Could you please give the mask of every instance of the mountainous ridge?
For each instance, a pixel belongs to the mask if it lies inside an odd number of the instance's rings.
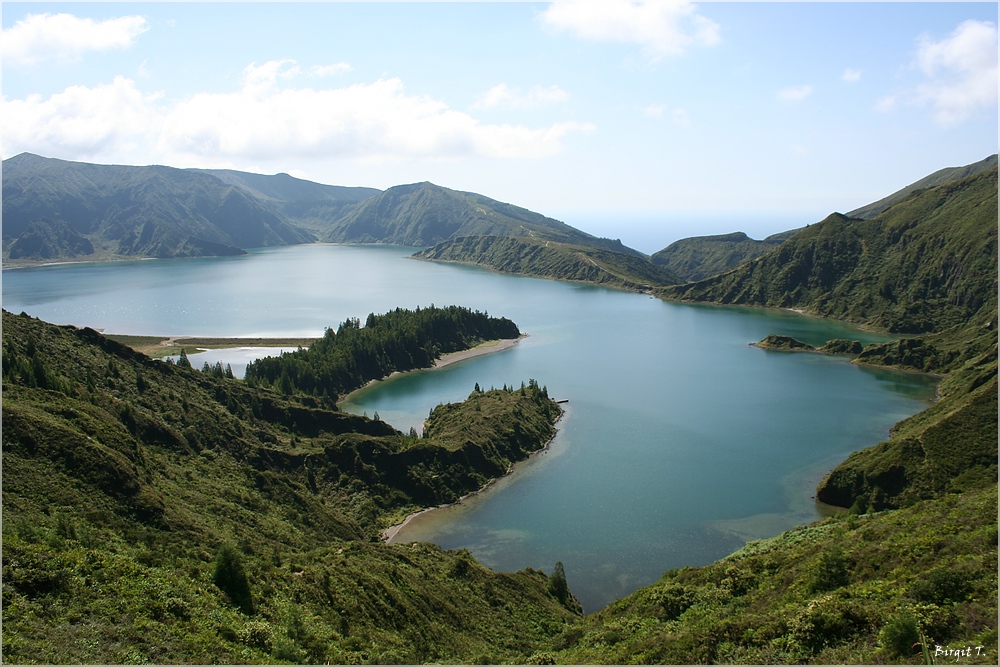
[[[397,186],[384,191],[373,188],[330,186],[299,179],[286,174],[264,175],[232,170],[183,169],[161,166],[100,165],[52,159],[25,153],[3,161],[3,248],[6,261],[25,262],[82,257],[86,258],[208,256],[239,254],[249,248],[314,242],[381,243],[427,247],[461,235],[524,235],[644,256],[614,240],[598,238],[540,214],[473,193],[452,190],[426,182]]]
[[[654,265],[644,257],[602,249],[525,237],[481,235],[455,238],[414,254],[415,259],[453,262],[483,266],[499,272],[589,283],[634,290],[648,290],[655,286],[682,282],[680,278],[666,268]]]
[[[663,288],[659,294],[671,299],[803,309],[813,314],[867,324],[890,332],[917,333],[938,330],[963,323],[982,308],[996,303],[997,203],[997,167],[981,173],[918,192],[892,206],[870,220],[856,219],[835,213],[819,223],[803,228],[773,250],[720,275],[687,285]]]
[[[668,268],[685,281],[694,282],[727,271],[746,261],[758,257],[791,237],[798,230],[791,230],[769,236],[761,241],[752,239],[742,232],[735,232],[729,234],[687,238],[676,241],[665,248],[651,255],[650,260],[655,264]]]
[[[849,211],[846,215],[853,218],[869,219],[880,213],[893,204],[905,198],[916,191],[944,184],[948,182],[971,176],[996,167],[998,163],[998,157],[996,153],[981,161],[960,167],[950,167],[939,170],[901,189],[886,197],[865,206]]]

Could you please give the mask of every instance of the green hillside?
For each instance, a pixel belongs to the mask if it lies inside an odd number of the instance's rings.
[[[179,169],[160,166],[143,167],[90,164],[45,158],[27,153],[3,161],[3,250],[6,263],[23,264],[65,258],[111,259],[121,257],[221,256],[244,253],[247,248],[315,242],[380,243],[426,247],[463,235],[521,235],[646,257],[615,240],[594,237],[557,220],[473,193],[455,191],[428,183],[398,186],[383,192],[374,188],[330,186],[298,179],[287,174],[265,175],[229,170]]]
[[[794,234],[794,230],[770,236],[760,241],[752,239],[742,232],[720,235],[687,238],[676,241],[664,249],[653,254],[650,259],[653,263],[668,269],[687,282],[696,281],[727,271],[746,261],[757,257],[769,251]]]
[[[643,254],[623,246],[620,242],[591,236],[564,223],[513,205],[499,202],[477,194],[452,190],[425,182],[409,185],[396,186],[353,206],[338,219],[331,222],[319,235],[322,240],[331,242],[384,243],[425,247],[466,236],[524,236],[599,248],[639,256]]]
[[[919,190],[930,188],[996,168],[998,163],[996,154],[978,162],[965,166],[944,168],[917,181],[878,201],[846,213],[848,217],[867,219],[874,217],[892,205]]]
[[[44,158],[29,154],[22,154],[3,161],[3,248],[8,259],[33,260],[80,256],[106,257],[121,256],[166,257],[241,254],[245,248],[308,242],[315,238],[308,232],[293,225],[245,191],[206,173],[159,166],[142,167],[98,165]],[[55,235],[65,240],[55,244],[39,241]],[[56,232],[43,232],[47,226]]]
[[[668,269],[654,265],[644,257],[585,246],[524,237],[502,236],[473,236],[454,239],[417,253],[413,256],[418,259],[464,263],[487,267],[498,272],[584,282],[631,289],[647,290],[654,286],[680,283],[680,279]]]
[[[906,509],[865,515],[845,515],[786,532],[775,538],[752,542],[734,554],[708,566],[667,571],[659,581],[570,626],[551,646],[548,658],[562,664],[997,664],[997,485],[985,489],[916,504]],[[972,649],[966,657],[935,655],[938,645],[944,650]]]
[[[813,314],[867,324],[890,332],[915,333],[938,331],[964,323],[982,308],[996,307],[997,285],[997,168],[913,194],[870,220],[851,219],[838,213],[799,231],[777,248],[724,274],[684,286],[666,287],[660,293],[664,298],[802,309]]]
[[[377,540],[379,530],[412,509],[449,502],[477,488],[551,439],[560,410],[533,381],[522,390],[475,391],[465,403],[440,407],[429,416],[426,438],[407,437],[381,422],[319,408],[311,398],[283,396],[233,380],[149,359],[88,329],[60,327],[3,312],[3,653],[8,663],[61,663],[482,662],[521,660],[562,629],[575,613],[547,592],[548,576],[536,571],[497,575],[479,565],[465,552],[446,552],[429,545],[387,545]]]

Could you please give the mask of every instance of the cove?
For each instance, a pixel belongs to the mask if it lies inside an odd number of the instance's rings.
[[[667,569],[711,562],[754,540],[816,519],[820,514],[811,497],[821,476],[854,450],[880,442],[894,423],[924,408],[933,395],[934,381],[924,376],[860,367],[830,356],[765,351],[747,345],[771,333],[787,334],[816,346],[835,336],[869,341],[885,339],[842,324],[782,311],[667,303],[642,295],[590,286],[495,274],[478,268],[414,261],[408,247],[316,245],[261,249],[242,257],[77,264],[3,271],[3,307],[60,324],[94,327],[112,333],[206,336],[318,336],[345,319],[401,307],[457,304],[512,318],[528,336],[509,350],[470,359],[435,371],[406,373],[355,394],[344,409],[375,414],[402,431],[421,423],[436,404],[464,399],[478,382],[484,388],[538,380],[555,399],[569,399],[556,439],[547,450],[487,491],[452,509],[424,514],[401,531],[396,540],[428,540],[447,548],[467,548],[485,565],[503,571],[532,567],[550,572],[562,560],[571,588],[589,613],[657,578]]]

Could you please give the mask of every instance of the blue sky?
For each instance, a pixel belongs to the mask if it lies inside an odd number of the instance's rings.
[[[939,168],[975,162],[997,151],[997,3],[701,3],[600,1],[546,3],[3,3],[3,157],[27,151],[51,157],[105,163],[235,168],[266,173],[286,172],[323,183],[380,187],[426,180],[526,207],[651,252],[682,236],[743,230],[758,238],[869,203]]]

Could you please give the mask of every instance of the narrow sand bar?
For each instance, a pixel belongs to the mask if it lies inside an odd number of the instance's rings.
[[[396,371],[384,378],[370,381],[363,386],[339,398],[338,403],[348,401],[357,393],[363,391],[374,384],[405,373],[434,370],[472,358],[509,349],[516,345],[522,339],[528,335],[523,333],[519,338],[486,341],[472,348],[452,353],[448,353],[437,359],[431,367],[427,368],[414,369],[410,371]]]

